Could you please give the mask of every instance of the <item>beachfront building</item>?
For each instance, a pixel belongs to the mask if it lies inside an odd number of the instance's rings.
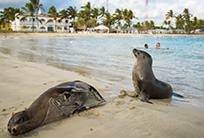
[[[121,28],[121,31],[119,32],[124,33],[138,33],[138,30],[135,28]]]
[[[37,16],[41,22],[41,24],[34,16],[33,21],[34,26],[33,24],[32,26],[32,17],[30,16],[27,17],[22,20],[21,19],[26,15],[20,15],[17,17],[15,19],[11,24],[12,24],[12,30],[15,31],[30,31],[47,32],[53,32],[51,31],[60,32],[73,32],[73,25],[70,19],[63,19],[57,18],[56,22],[53,18],[46,15],[40,14],[41,15],[37,15]],[[51,22],[48,22],[49,21]]]

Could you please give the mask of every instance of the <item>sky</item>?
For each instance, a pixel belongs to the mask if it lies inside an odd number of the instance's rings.
[[[81,6],[86,4],[89,1],[91,2],[91,7],[94,8],[99,8],[103,6],[107,9],[107,1],[108,1],[108,8],[109,12],[114,13],[114,12],[116,8],[123,9],[128,8],[126,9],[131,9],[134,13],[135,16],[139,18],[138,20],[134,20],[134,23],[137,23],[138,21],[143,22],[146,14],[148,16],[148,20],[154,20],[155,24],[161,26],[163,22],[166,18],[166,14],[169,10],[173,10],[173,11],[176,16],[181,13],[182,13],[185,8],[188,8],[190,12],[194,16],[198,17],[198,19],[204,19],[204,0],[148,0],[148,6],[146,6],[146,0],[45,0],[40,0],[40,2],[44,7],[47,13],[50,7],[54,5],[58,11],[63,10],[61,9],[66,9],[70,6],[76,6],[79,12]],[[10,6],[11,7],[21,8],[22,7],[26,5],[24,4],[30,1],[28,0],[0,0],[0,10],[2,10]]]

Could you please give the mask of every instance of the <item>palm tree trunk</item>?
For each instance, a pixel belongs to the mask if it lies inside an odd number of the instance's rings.
[[[75,34],[75,18],[73,18],[73,31]]]
[[[16,30],[16,19],[15,21],[15,32]]]
[[[32,30],[34,33],[34,26],[33,15],[32,16]]]
[[[39,21],[37,20],[37,31],[39,31]],[[36,19],[38,16],[38,14],[39,8],[37,8],[36,13]]]
[[[57,26],[56,19],[55,21],[55,32],[57,32],[56,27]]]
[[[171,28],[173,27],[173,17],[171,17]],[[172,30],[173,29],[171,29],[171,30]]]

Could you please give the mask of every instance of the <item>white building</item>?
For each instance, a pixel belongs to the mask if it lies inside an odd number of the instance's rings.
[[[32,27],[32,17],[30,16],[26,17],[25,19],[21,20],[24,15],[19,15],[18,18],[15,18],[15,21],[12,22],[12,30],[15,31],[32,31],[32,30],[36,31],[53,32],[51,31],[62,32],[73,32],[73,26],[69,19],[63,19],[57,18],[56,23],[54,19],[54,18],[46,16],[48,15],[43,15],[41,14],[36,16],[38,17],[40,21],[41,19],[42,25],[34,16],[33,20],[33,24],[34,24]],[[50,22],[47,21],[50,20]],[[55,26],[56,24],[56,28]]]

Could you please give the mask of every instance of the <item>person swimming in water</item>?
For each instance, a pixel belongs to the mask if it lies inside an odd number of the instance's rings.
[[[162,47],[161,47],[159,42],[157,43],[155,48],[158,49],[162,49]]]
[[[162,47],[161,47],[159,42],[157,43],[155,48],[158,49],[162,49]],[[170,48],[167,47],[166,49],[168,50]]]
[[[146,44],[143,46],[147,49],[148,49],[148,45]]]

